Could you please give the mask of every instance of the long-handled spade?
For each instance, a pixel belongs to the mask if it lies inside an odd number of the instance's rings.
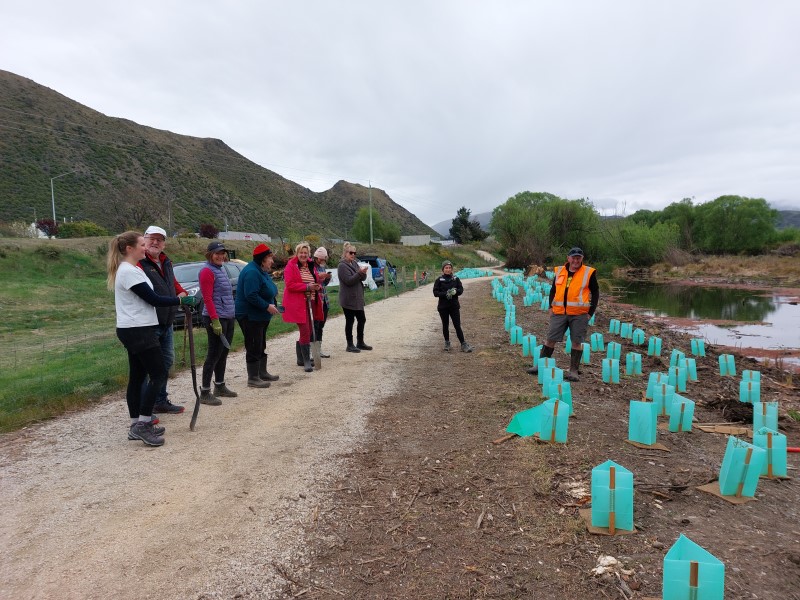
[[[310,296],[306,296],[308,322],[310,323],[311,335],[311,348],[315,370],[321,369],[321,364],[322,360],[320,342],[316,339],[316,335],[313,318],[313,313]]]
[[[185,316],[185,326],[188,334],[190,357],[190,363],[193,387],[194,392],[196,397],[196,401],[190,422],[190,431],[194,431],[196,422],[198,416],[200,404],[200,397],[197,386],[196,362],[194,345],[192,315],[191,310],[188,306],[184,306]]]

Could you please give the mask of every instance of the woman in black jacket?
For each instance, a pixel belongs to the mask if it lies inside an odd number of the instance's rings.
[[[466,342],[461,328],[460,317],[460,307],[458,296],[463,295],[463,287],[459,278],[453,275],[453,267],[451,261],[447,260],[442,263],[442,275],[436,279],[433,288],[433,295],[439,299],[437,308],[442,322],[442,329],[445,341],[444,351],[448,351],[452,348],[449,339],[449,322],[451,319],[463,352],[473,352],[473,347]]]

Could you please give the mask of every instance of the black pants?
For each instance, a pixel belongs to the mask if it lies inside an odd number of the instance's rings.
[[[322,341],[323,330],[326,323],[329,310],[328,304],[323,304],[323,312],[324,316],[322,321],[314,321],[314,330],[316,341]]]
[[[243,334],[246,352],[246,363],[250,363],[259,362],[266,354],[266,348],[267,330],[269,325],[269,321],[254,321],[250,320],[246,317],[242,317],[237,319]]]
[[[352,333],[354,320],[357,321],[357,340],[360,344],[364,342],[364,333],[366,318],[364,310],[355,310],[343,308],[343,310],[345,317],[345,333],[348,346],[349,345],[353,345],[353,337]]]
[[[457,336],[460,343],[463,344],[465,340],[461,327],[460,316],[460,307],[440,307],[438,310],[442,323],[442,329],[445,341],[449,341],[449,322],[451,319]]]
[[[220,339],[213,331],[211,325],[211,321],[209,317],[203,315],[203,324],[207,331],[208,343],[207,355],[203,365],[202,376],[202,388],[209,389],[211,384],[211,378],[213,373],[215,383],[223,383],[225,379],[226,364],[229,350],[225,348]],[[221,318],[222,333],[230,343],[233,339],[235,322],[233,318]]]
[[[166,383],[168,376],[168,372],[165,367],[157,332],[158,326],[149,327],[117,328],[116,332],[118,338],[126,349],[129,361],[129,380],[126,393],[126,398],[130,417],[134,419],[140,416],[152,416],[153,407],[158,393]],[[149,376],[149,385],[142,385]]]

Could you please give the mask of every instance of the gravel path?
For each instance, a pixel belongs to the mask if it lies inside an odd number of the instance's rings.
[[[404,364],[414,359],[418,345],[438,342],[439,324],[429,286],[367,306],[367,340],[376,350],[353,355],[344,353],[343,318],[334,318],[327,323],[324,348],[335,356],[310,375],[295,365],[295,333],[269,340],[270,371],[281,378],[267,390],[247,389],[242,352],[230,357],[227,382],[240,395],[218,407],[201,406],[196,432],[189,432],[189,416],[195,399],[188,370],[169,383],[173,402],[187,405],[185,414],[161,416],[167,429],[165,446],[153,449],[126,439],[127,415],[123,396],[118,393],[96,407],[0,438],[0,598],[191,598],[269,597],[282,581],[275,572],[302,555],[303,526],[320,510],[318,495],[341,467],[331,458],[352,448],[363,437],[365,418],[375,402],[414,382],[403,381]]]

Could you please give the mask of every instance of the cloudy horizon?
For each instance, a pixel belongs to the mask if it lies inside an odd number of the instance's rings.
[[[557,4],[521,0],[487,3],[470,0],[329,3],[321,0],[293,3],[243,1],[224,6],[210,1],[159,3],[147,0],[130,7],[90,0],[67,3],[32,0],[5,8],[0,39],[1,68],[33,80],[106,115],[185,135],[218,138],[252,161],[314,191],[329,189],[338,179],[378,187],[428,225],[452,218],[462,205],[476,214],[487,212],[521,191],[546,191],[568,199],[587,198],[603,214],[630,214],[640,209],[658,210],[687,196],[700,204],[725,194],[764,198],[776,209],[800,209],[800,78],[798,71],[800,4],[784,0],[758,4],[740,0],[654,4],[627,0],[577,0]]]

